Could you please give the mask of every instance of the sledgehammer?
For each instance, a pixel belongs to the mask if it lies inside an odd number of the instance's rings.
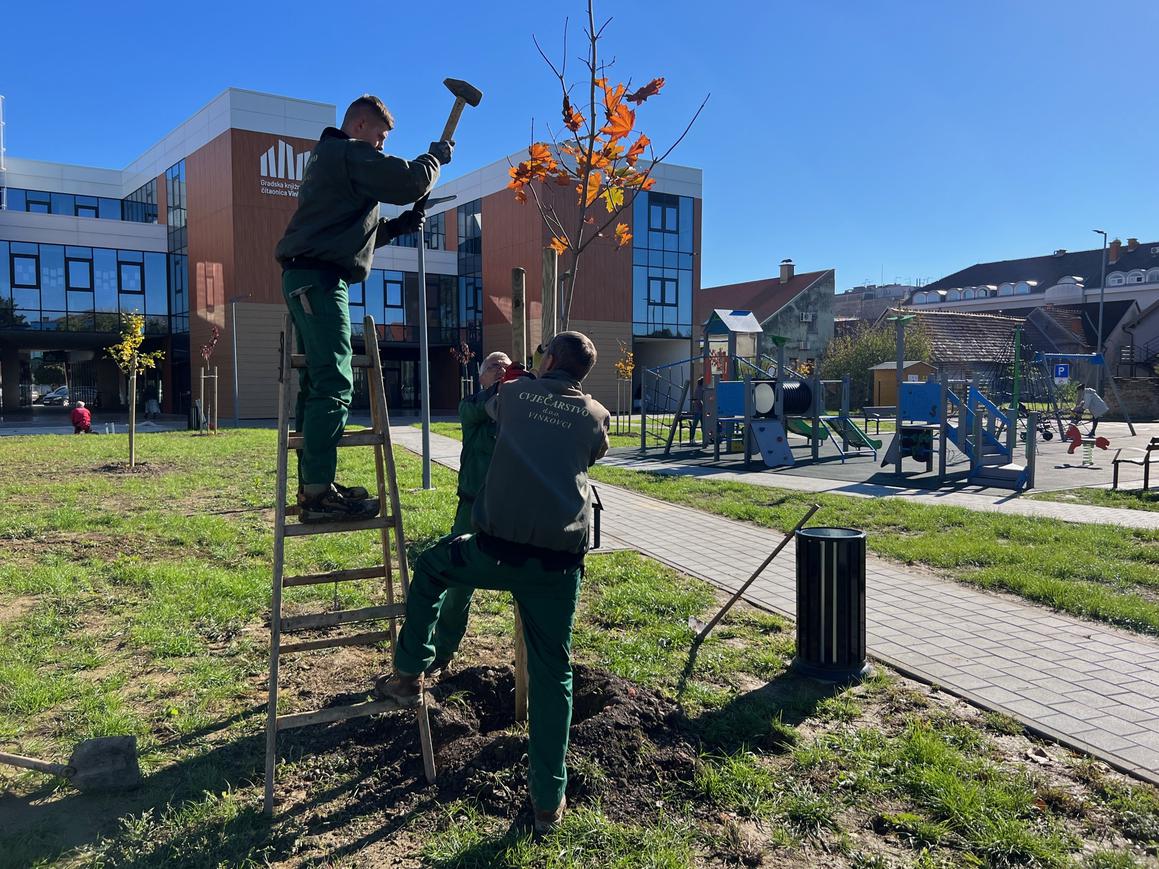
[[[8,753],[0,752],[0,763],[48,773],[66,779],[81,792],[128,790],[141,784],[141,774],[138,762],[136,736],[113,736],[86,739],[76,746],[67,765]]]
[[[456,98],[440,139],[442,141],[452,140],[465,105],[478,106],[482,98],[482,91],[467,82],[459,79],[445,78],[444,84]]]

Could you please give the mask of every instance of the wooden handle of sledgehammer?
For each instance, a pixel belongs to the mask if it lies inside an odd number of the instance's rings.
[[[448,141],[452,140],[466,102],[463,98],[456,98],[439,141]]]
[[[773,551],[761,564],[708,624],[694,637],[693,645],[698,646],[715,626],[740,598],[748,588],[774,559],[805,524],[820,508],[820,504],[814,504],[792,529],[786,535]]]
[[[0,763],[39,771],[66,778],[71,777],[74,772],[72,768],[66,765],[14,754],[0,752]]]

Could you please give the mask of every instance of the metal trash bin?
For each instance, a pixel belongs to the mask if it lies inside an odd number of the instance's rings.
[[[792,663],[792,670],[801,675],[833,682],[853,681],[872,672],[866,660],[866,534],[862,531],[845,528],[810,527],[796,531],[797,599],[796,615],[797,653]]]

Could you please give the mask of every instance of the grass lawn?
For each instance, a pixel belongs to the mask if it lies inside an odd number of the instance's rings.
[[[1031,499],[1053,501],[1071,504],[1083,504],[1149,511],[1159,511],[1159,487],[1146,490],[1129,488],[1141,482],[1127,484],[1127,488],[1116,490],[1097,488],[1084,488],[1047,492],[1031,495]]]
[[[711,614],[720,601],[712,588],[628,552],[590,558],[575,636],[577,690],[570,765],[572,810],[558,833],[533,841],[524,826],[524,730],[502,716],[510,695],[482,704],[484,679],[509,680],[511,608],[501,594],[479,593],[461,660],[436,690],[432,715],[442,772],[435,788],[422,783],[410,717],[388,716],[296,731],[281,739],[278,816],[270,822],[260,813],[273,477],[274,431],[242,430],[207,438],[182,433],[142,435],[137,449],[148,468],[132,475],[105,468],[125,455],[124,436],[5,438],[0,472],[0,746],[25,753],[65,759],[77,739],[119,732],[138,735],[147,782],[131,795],[81,795],[36,773],[0,767],[0,866],[323,866],[542,867],[821,866],[1152,866],[1159,835],[1159,793],[1059,747],[1032,742],[1014,723],[887,672],[848,690],[824,689],[786,673],[793,637],[783,620],[741,605],[702,646],[691,678],[682,679],[691,637],[686,618]],[[318,705],[336,693],[364,691],[384,658],[380,650],[334,650],[287,659],[283,682],[287,709]],[[455,475],[436,465],[433,492],[420,491],[418,458],[398,451],[403,507],[413,554],[450,527]],[[293,573],[357,566],[373,558],[374,533],[292,540],[287,556]],[[320,609],[332,602],[333,588],[292,589],[289,607]],[[344,452],[342,480],[372,479],[369,450]],[[338,595],[345,606],[375,598],[371,589],[350,583]]]
[[[986,588],[1001,589],[1064,611],[1159,635],[1159,532],[974,511],[962,508],[921,505],[898,498],[871,499],[837,495],[805,493],[753,485],[598,466],[593,471],[594,479],[727,517],[787,531],[792,528],[811,502],[823,505],[812,523],[867,530],[869,548],[876,554],[902,563],[925,565],[946,576]]]

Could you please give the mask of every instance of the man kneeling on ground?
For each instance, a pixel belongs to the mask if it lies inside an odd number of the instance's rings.
[[[573,623],[593,512],[587,470],[608,448],[609,411],[582,391],[580,384],[597,360],[594,345],[583,333],[568,331],[555,336],[545,351],[538,379],[517,379],[500,387],[491,405],[499,434],[484,485],[471,514],[477,533],[445,537],[418,558],[406,603],[406,617],[395,652],[395,675],[377,680],[376,693],[407,708],[420,703],[424,672],[434,661],[433,629],[449,588],[510,590],[523,620],[529,675],[529,786],[537,833],[555,829],[563,815],[567,777],[565,762],[572,710],[572,673],[570,655]]]
[[[451,532],[452,537],[470,533],[474,530],[471,517],[475,501],[486,479],[497,437],[496,422],[488,415],[487,402],[494,397],[511,361],[506,353],[495,351],[484,359],[479,376],[480,390],[462,400],[459,405],[462,439],[457,491],[458,506]],[[435,659],[427,672],[428,677],[437,675],[446,669],[459,646],[466,631],[473,588],[452,587],[447,590],[440,609],[434,636]]]

